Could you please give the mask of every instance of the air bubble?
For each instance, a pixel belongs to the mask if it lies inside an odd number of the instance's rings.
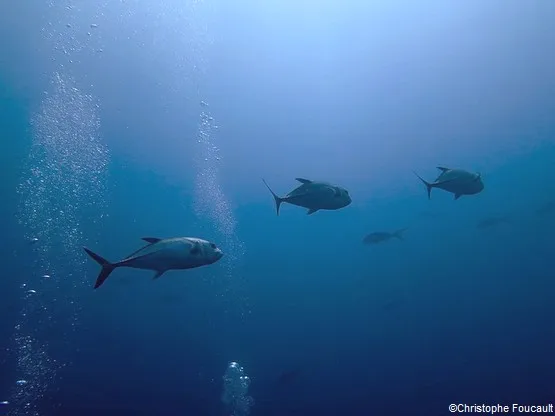
[[[73,276],[71,289],[56,290],[57,298],[53,296],[47,300],[40,296],[41,290],[36,291],[20,281],[22,298],[20,314],[15,324],[13,339],[17,362],[18,381],[13,380],[13,391],[9,401],[18,405],[14,415],[38,415],[38,404],[45,395],[59,370],[65,363],[57,363],[49,355],[50,346],[47,339],[41,338],[43,332],[36,329],[38,324],[48,333],[49,326],[55,323],[71,330],[78,321],[79,304],[75,301],[79,284],[86,285],[83,271],[85,262],[79,244],[84,238],[81,224],[94,227],[106,205],[104,195],[109,154],[99,137],[100,126],[96,100],[81,90],[79,85],[65,73],[60,62],[60,73],[54,74],[51,85],[52,91],[44,95],[41,105],[31,118],[32,141],[24,173],[17,190],[20,198],[18,220],[25,230],[27,241],[41,242],[33,251],[36,256],[33,268],[43,272],[42,279],[49,279],[63,269],[65,274]],[[60,55],[68,50],[72,53],[79,50],[66,43],[75,41],[69,38],[54,46]],[[62,267],[52,261],[58,257],[67,260]],[[32,286],[40,277],[40,272],[34,276]],[[48,282],[54,285],[59,285],[58,279]],[[52,190],[56,190],[56,198],[52,198]],[[64,308],[56,308],[55,304],[63,304]],[[69,58],[63,58],[65,64]],[[94,214],[85,216],[85,212]]]

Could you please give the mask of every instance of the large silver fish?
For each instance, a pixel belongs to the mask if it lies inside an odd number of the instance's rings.
[[[348,206],[352,201],[350,196],[347,190],[338,186],[323,182],[317,182],[302,178],[295,179],[302,184],[283,197],[279,197],[269,186],[263,178],[262,180],[273,196],[275,201],[277,215],[279,215],[280,206],[283,202],[309,209],[307,214],[310,215],[319,210],[336,210]]]
[[[181,237],[165,239],[150,237],[146,237],[141,239],[150,244],[132,253],[122,260],[115,263],[110,262],[85,247],[83,248],[89,256],[102,266],[102,268],[97,278],[94,288],[101,286],[115,268],[124,267],[151,270],[155,271],[154,279],[158,278],[167,271],[174,270],[192,269],[217,262],[223,256],[223,252],[213,243],[198,238],[186,237]]]
[[[414,171],[415,175],[426,185],[429,200],[431,197],[431,190],[434,188],[438,188],[454,194],[455,201],[463,195],[472,195],[477,194],[484,189],[484,185],[482,181],[480,173],[474,173],[459,169],[452,169],[444,167],[437,167],[441,172],[440,174],[433,183],[429,183],[421,177]]]

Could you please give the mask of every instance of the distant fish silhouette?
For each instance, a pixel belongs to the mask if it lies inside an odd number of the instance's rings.
[[[282,203],[287,203],[308,209],[307,214],[310,215],[320,210],[337,210],[350,205],[352,201],[348,191],[345,188],[325,182],[318,182],[302,178],[294,178],[302,184],[283,197],[278,196],[263,179],[261,179],[274,198],[276,207],[276,214],[279,215],[279,210]]]
[[[476,227],[479,229],[486,229],[494,227],[499,225],[506,224],[510,224],[511,222],[508,218],[504,217],[489,217],[481,220],[477,223]]]
[[[369,245],[377,244],[385,242],[393,238],[396,238],[400,240],[404,240],[403,233],[409,228],[407,227],[393,232],[389,232],[381,231],[373,232],[365,236],[362,243]]]
[[[425,184],[427,191],[428,199],[431,199],[431,190],[434,188],[442,189],[453,194],[455,201],[463,195],[474,195],[480,193],[485,188],[480,173],[474,173],[459,169],[452,169],[445,167],[438,166],[437,169],[441,171],[440,175],[431,183],[425,180],[415,172],[413,173]]]

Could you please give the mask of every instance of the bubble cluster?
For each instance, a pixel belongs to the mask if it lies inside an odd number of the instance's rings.
[[[32,336],[21,334],[24,332],[20,325],[16,328],[15,343],[17,347],[17,365],[20,377],[24,377],[16,381],[13,388],[11,400],[8,402],[11,404],[9,415],[14,416],[38,416],[41,414],[38,407],[38,403],[44,396],[48,387],[53,380],[60,366],[59,364],[48,355],[46,349],[47,345],[42,343]]]
[[[236,221],[233,211],[221,186],[219,172],[219,166],[221,158],[218,147],[214,143],[216,122],[208,110],[208,104],[202,101],[204,109],[201,113],[197,138],[197,148],[195,164],[197,171],[195,183],[195,190],[194,207],[197,218],[208,219],[220,236],[219,242],[226,255],[223,260],[223,266],[225,270],[225,277],[219,286],[223,288],[223,294],[239,301],[237,305],[242,316],[248,314],[249,308],[248,301],[241,281],[241,277],[237,275],[236,268],[245,251],[243,243],[237,236]]]
[[[197,173],[195,185],[197,202],[195,206],[197,215],[209,217],[217,226],[217,228],[228,240],[228,245],[235,236],[236,222],[231,209],[223,191],[219,183],[219,174],[218,163],[220,159],[219,150],[212,141],[213,135],[214,121],[207,111],[201,112],[197,143],[198,144],[196,165],[197,167]]]
[[[28,239],[36,239],[40,242],[34,245],[39,255],[38,263],[41,270],[48,273],[55,267],[51,262],[51,254],[54,247],[65,258],[76,259],[78,264],[84,264],[83,256],[76,256],[82,238],[81,227],[82,221],[97,223],[105,213],[105,191],[106,173],[109,157],[107,149],[98,139],[100,123],[97,115],[98,105],[91,96],[80,91],[72,78],[56,72],[52,82],[53,91],[46,96],[38,112],[31,119],[32,134],[33,140],[27,163],[27,173],[18,188],[21,203],[19,220],[25,228]]]
[[[254,405],[254,399],[248,395],[248,391],[250,384],[250,379],[246,374],[243,367],[242,367],[236,362],[230,362],[223,376],[223,390],[221,399],[231,413],[230,416],[248,416],[250,412],[250,408]]]
[[[87,54],[94,54],[98,56],[103,49],[104,40],[102,36],[102,31],[98,29],[99,25],[97,21],[105,19],[105,12],[109,5],[109,1],[101,1],[77,4],[74,0],[50,0],[48,5],[51,10],[51,19],[42,30],[43,37],[47,44],[50,60],[56,63],[60,71],[67,71],[75,64],[81,64],[81,58]]]
[[[21,289],[22,308],[16,325],[13,339],[17,356],[17,369],[19,382],[15,383],[10,409],[10,415],[38,415],[38,403],[56,375],[61,365],[49,355],[48,332],[55,327],[63,327],[66,333],[75,328],[78,322],[78,312],[77,289],[85,285],[84,258],[79,250],[84,240],[82,225],[85,220],[89,224],[98,223],[105,214],[105,193],[106,173],[109,156],[106,147],[99,142],[98,106],[94,99],[80,90],[74,79],[62,73],[55,73],[51,85],[52,91],[47,94],[38,110],[31,120],[32,143],[25,169],[25,173],[18,187],[20,202],[18,218],[26,233],[25,238],[30,242],[34,257],[32,268],[35,273],[22,278]],[[44,290],[37,290],[42,283]]]
[[[201,89],[208,64],[206,60],[208,48],[212,42],[209,29],[209,25],[211,10],[206,3],[200,0],[188,3],[180,12],[187,14],[188,30],[180,33],[188,36],[188,48],[191,59],[190,63],[194,74],[193,80],[197,90],[199,106],[201,110],[197,133],[195,159],[196,172],[194,196],[194,209],[198,219],[207,220],[211,223],[218,238],[218,243],[222,248],[225,254],[222,265],[225,269],[225,277],[219,281],[218,288],[222,288],[222,294],[228,299],[236,299],[241,315],[247,315],[250,309],[241,276],[236,273],[237,264],[244,255],[245,249],[243,242],[237,237],[237,225],[232,208],[222,188],[219,171],[222,156],[216,142],[216,134],[218,130],[218,126],[210,111],[210,104],[205,100],[201,99]],[[191,72],[184,69],[184,73]]]

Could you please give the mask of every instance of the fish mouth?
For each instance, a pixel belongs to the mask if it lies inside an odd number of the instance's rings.
[[[216,249],[215,252],[215,256],[216,254],[217,259],[221,259],[224,255],[224,254],[220,249]]]

